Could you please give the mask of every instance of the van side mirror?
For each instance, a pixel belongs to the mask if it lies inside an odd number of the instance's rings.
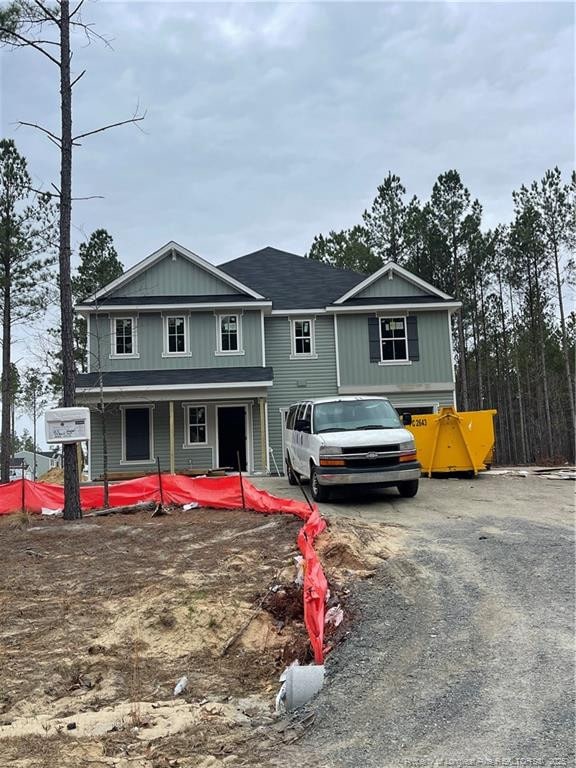
[[[410,426],[412,423],[412,416],[411,414],[406,412],[402,414],[402,422],[404,426]]]
[[[306,420],[300,419],[301,420],[297,420],[295,427],[295,431],[300,431],[308,434],[311,432],[310,423],[310,422]]]

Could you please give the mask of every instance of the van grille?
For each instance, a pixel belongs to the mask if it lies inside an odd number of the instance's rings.
[[[398,444],[392,445],[361,446],[346,448],[344,452],[349,455],[353,454],[382,453],[398,452],[400,448]]]
[[[383,468],[398,464],[399,460],[399,456],[391,456],[387,457],[380,457],[370,458],[362,457],[346,459],[345,462],[347,467],[351,469],[370,468],[374,469]]]

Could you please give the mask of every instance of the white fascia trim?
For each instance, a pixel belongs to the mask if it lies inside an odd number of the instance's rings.
[[[124,284],[128,282],[174,250],[193,263],[229,285],[257,299],[263,299],[264,297],[232,277],[198,255],[173,241],[169,242],[134,266],[118,278],[94,294],[90,298],[97,299],[102,297]]]
[[[333,316],[334,328],[335,350],[336,374],[337,387],[340,387],[341,382],[340,371],[339,346],[338,329],[337,320],[337,316],[335,313]]]
[[[260,381],[256,382],[213,383],[194,384],[166,385],[111,387],[105,386],[103,389],[105,393],[115,392],[122,393],[138,392],[143,391],[192,390],[249,388],[258,387],[269,387],[273,386],[273,381]],[[101,389],[97,388],[77,387],[76,392],[80,394],[99,393]]]
[[[450,310],[454,311],[460,309],[463,304],[460,302],[445,302],[441,303],[427,303],[423,304],[419,303],[388,304],[386,305],[378,304],[359,306],[344,306],[332,307],[331,311],[335,313],[357,313],[376,312],[384,314],[388,314],[391,312],[404,311],[408,310],[413,311],[444,310]]]
[[[265,326],[264,313],[262,312],[260,313],[261,319],[261,335],[262,357],[262,366],[265,367],[266,365],[266,348],[265,350],[266,345],[265,336]]]
[[[272,310],[271,315],[287,316],[299,316],[305,318],[312,314],[324,314],[331,310],[327,307],[325,308],[311,308],[287,310]]]
[[[392,261],[390,261],[385,264],[376,272],[368,277],[334,302],[336,304],[340,304],[353,297],[391,270],[413,284],[432,294],[444,299],[451,299],[452,297],[436,288],[427,282]]]
[[[124,312],[137,310],[139,313],[165,311],[176,314],[179,310],[186,311],[191,311],[195,309],[202,310],[208,309],[213,311],[230,308],[236,308],[245,310],[267,308],[272,306],[272,302],[265,301],[263,302],[226,302],[217,304],[208,301],[200,303],[137,305],[102,305],[98,307],[80,305],[74,309],[76,313],[82,315],[91,313],[108,314],[116,312]]]

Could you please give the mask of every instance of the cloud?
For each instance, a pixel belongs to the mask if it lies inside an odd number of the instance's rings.
[[[140,3],[88,4],[85,13],[101,32],[114,34],[113,51],[96,45],[77,50],[73,66],[88,69],[76,92],[74,123],[81,130],[129,116],[138,102],[148,110],[143,134],[129,126],[87,140],[74,156],[76,195],[103,194],[105,199],[75,204],[74,220],[78,236],[103,225],[113,233],[124,263],[131,264],[171,238],[218,262],[268,244],[304,253],[316,233],[356,223],[388,169],[399,174],[410,193],[426,199],[439,172],[457,167],[471,192],[483,202],[487,226],[507,218],[511,212],[511,191],[557,164],[567,172],[573,163],[574,9],[569,4],[337,3],[306,4]],[[36,118],[53,127],[59,123],[57,74],[31,53],[2,54],[3,131],[15,136],[38,181],[57,181],[57,155],[41,136],[14,130],[14,120]]]

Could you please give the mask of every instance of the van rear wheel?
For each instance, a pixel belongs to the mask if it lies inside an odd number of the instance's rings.
[[[286,459],[286,473],[289,485],[295,486],[298,485],[298,477],[294,470],[293,470],[289,459]]]
[[[415,480],[401,482],[397,484],[397,488],[400,495],[405,498],[409,498],[414,497],[417,493],[419,485],[419,481],[417,479]]]
[[[329,495],[329,491],[326,487],[321,485],[318,480],[316,468],[312,466],[311,470],[310,481],[311,494],[315,502],[323,502],[328,500]]]

